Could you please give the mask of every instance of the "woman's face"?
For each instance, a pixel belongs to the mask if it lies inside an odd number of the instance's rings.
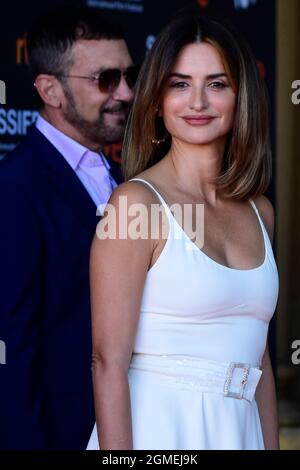
[[[161,108],[161,115],[167,128],[173,139],[188,143],[205,145],[224,139],[227,133],[232,129],[235,111],[236,94],[231,86],[219,53],[213,46],[207,43],[194,43],[186,46],[182,49],[176,61],[166,85]]]

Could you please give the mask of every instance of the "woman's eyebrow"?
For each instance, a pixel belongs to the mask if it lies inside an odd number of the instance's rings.
[[[193,78],[189,75],[183,74],[178,72],[174,72],[170,74],[169,77],[169,78],[173,77],[186,78],[184,79]]]
[[[193,78],[189,75],[183,74],[178,72],[174,72],[169,75],[169,78],[174,77],[176,77],[185,79],[189,79]],[[227,74],[224,72],[220,72],[218,73],[210,74],[205,77],[208,79],[212,79],[222,77],[227,77]]]
[[[211,79],[216,78],[223,77],[227,77],[227,74],[224,72],[220,72],[222,73],[217,73],[208,75],[207,78]]]

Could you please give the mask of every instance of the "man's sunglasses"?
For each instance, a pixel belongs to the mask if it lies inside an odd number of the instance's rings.
[[[92,81],[98,81],[99,90],[104,93],[113,93],[119,85],[123,75],[130,89],[134,88],[139,72],[139,68],[136,66],[131,66],[125,69],[107,69],[96,75],[87,76],[69,75],[64,75],[60,74],[56,76],[60,77],[71,78],[88,79]]]

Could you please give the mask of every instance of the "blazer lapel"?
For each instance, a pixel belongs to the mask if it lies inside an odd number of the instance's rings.
[[[68,200],[70,205],[74,207],[74,211],[90,234],[95,229],[99,218],[96,214],[96,205],[79,179],[76,174],[64,158],[42,133],[34,127],[32,130],[33,142],[35,154],[39,148],[40,152],[39,158],[43,159],[45,171],[53,186],[53,191],[59,191],[64,198]]]

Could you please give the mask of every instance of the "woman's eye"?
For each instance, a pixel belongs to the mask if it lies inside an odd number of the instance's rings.
[[[218,81],[213,81],[215,82],[212,82],[208,85],[212,88],[219,89],[223,89],[229,86],[226,83]]]
[[[188,85],[187,84],[186,82],[178,81],[179,82],[174,82],[170,84],[171,87],[176,88],[184,88]]]

